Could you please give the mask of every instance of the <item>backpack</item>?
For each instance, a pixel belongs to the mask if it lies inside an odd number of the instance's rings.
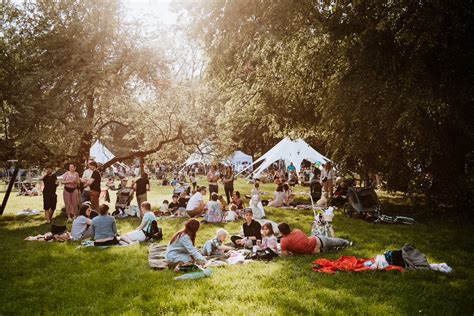
[[[402,249],[402,256],[405,262],[407,270],[424,269],[430,269],[430,267],[428,262],[426,256],[413,245],[409,244],[405,244]]]
[[[162,230],[158,225],[156,220],[153,220],[151,223],[149,232],[144,231],[146,237],[150,239],[161,240],[163,239],[163,235]]]

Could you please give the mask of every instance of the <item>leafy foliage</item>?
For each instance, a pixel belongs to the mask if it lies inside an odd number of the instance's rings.
[[[291,133],[296,136],[315,137],[322,143],[327,154],[338,163],[340,169],[354,171],[362,174],[379,173],[383,175],[389,189],[425,193],[436,202],[453,203],[467,203],[472,197],[472,189],[467,184],[471,175],[466,174],[467,155],[473,151],[472,105],[473,73],[472,65],[473,53],[469,31],[472,27],[473,6],[471,1],[401,1],[327,1],[202,1],[183,5],[192,17],[192,25],[204,45],[209,58],[208,79],[218,88],[223,115],[222,125],[230,125],[233,132],[238,130],[236,122],[245,122],[245,126],[254,126],[275,137]]]

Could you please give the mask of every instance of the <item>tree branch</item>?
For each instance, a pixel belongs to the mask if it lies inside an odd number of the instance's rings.
[[[183,139],[183,128],[181,124],[178,128],[178,131],[175,137],[169,138],[166,139],[159,142],[157,146],[151,149],[143,151],[138,151],[132,152],[126,155],[118,157],[115,157],[111,160],[107,162],[99,168],[102,171],[114,164],[114,163],[119,162],[130,159],[140,157],[145,157],[158,151],[161,150],[164,145],[170,143]]]

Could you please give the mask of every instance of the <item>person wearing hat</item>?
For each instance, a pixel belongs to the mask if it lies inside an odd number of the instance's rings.
[[[262,240],[261,231],[261,224],[253,219],[253,214],[252,209],[248,208],[243,211],[244,213],[245,223],[243,223],[239,236],[231,236],[231,240],[236,246],[241,247],[251,248],[252,246],[256,244],[257,240]]]
[[[89,167],[92,171],[91,177],[90,179],[86,181],[85,186],[90,188],[90,196],[91,208],[92,210],[97,212],[99,207],[99,198],[101,190],[101,177],[100,172],[96,169],[98,169],[98,164],[94,161],[90,161],[88,165]]]

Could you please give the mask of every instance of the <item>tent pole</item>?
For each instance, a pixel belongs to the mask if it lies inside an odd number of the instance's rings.
[[[8,200],[14,184],[16,178],[19,171],[19,166],[15,167],[12,177],[11,176],[10,181],[6,192],[0,209],[0,216],[3,215],[4,209],[5,211],[6,205]]]

